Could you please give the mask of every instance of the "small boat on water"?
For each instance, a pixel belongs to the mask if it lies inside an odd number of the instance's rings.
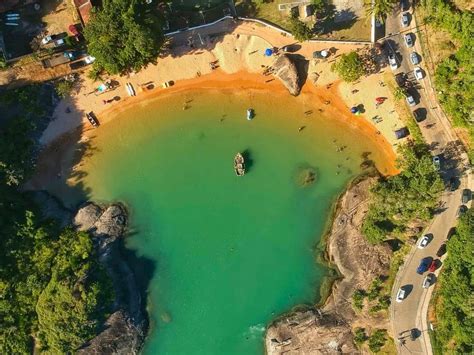
[[[86,113],[86,116],[89,121],[93,127],[98,127],[100,124],[97,118],[93,112],[92,111],[88,113]]]
[[[247,109],[247,120],[252,120],[254,118],[255,114],[253,109],[252,108],[248,108],[250,109]]]
[[[234,169],[237,176],[243,176],[245,173],[245,163],[244,158],[240,152],[238,153],[237,153],[234,159]]]

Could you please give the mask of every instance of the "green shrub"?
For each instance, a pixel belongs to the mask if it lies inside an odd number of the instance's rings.
[[[359,346],[363,344],[368,338],[367,336],[364,328],[359,327],[354,330],[354,339],[355,343]]]
[[[363,306],[363,301],[366,295],[364,290],[359,290],[361,289],[354,291],[353,295],[352,296],[353,304],[354,308],[358,310],[362,310]]]
[[[303,22],[299,20],[297,16],[292,15],[290,19],[290,31],[296,40],[300,42],[306,41],[312,38],[313,37],[313,33],[311,29]]]
[[[387,339],[386,337],[387,335],[387,331],[383,329],[378,329],[372,333],[368,340],[368,344],[369,348],[372,352],[379,352],[382,347],[383,347]]]
[[[347,54],[342,54],[341,58],[331,66],[331,70],[337,73],[341,79],[347,82],[353,82],[358,80],[364,73],[364,66],[362,61],[359,55],[354,51]]]
[[[56,91],[59,97],[63,98],[69,96],[72,91],[74,84],[72,81],[66,80],[60,80],[56,85]]]

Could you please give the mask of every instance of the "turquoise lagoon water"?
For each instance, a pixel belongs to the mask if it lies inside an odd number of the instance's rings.
[[[155,267],[148,291],[148,305],[151,321],[151,331],[144,348],[144,354],[263,354],[264,327],[274,318],[298,304],[317,302],[325,268],[315,262],[315,248],[320,240],[333,202],[349,180],[358,173],[361,152],[374,150],[370,141],[341,121],[304,114],[311,106],[311,97],[292,98],[287,95],[269,95],[262,92],[228,92],[206,91],[163,97],[125,112],[97,130],[97,137],[92,141],[96,150],[83,166],[88,175],[83,179],[94,199],[105,201],[123,201],[130,207],[132,236],[127,239],[127,246],[138,254],[154,261]],[[233,157],[239,151],[246,151],[252,162],[245,177],[236,177],[233,170]],[[310,167],[317,171],[317,181],[310,186],[302,187],[299,182],[300,171]],[[252,106],[258,115],[250,122],[245,119],[245,110]],[[336,149],[343,146],[348,146],[341,153]],[[373,157],[377,162],[379,158],[375,151]]]

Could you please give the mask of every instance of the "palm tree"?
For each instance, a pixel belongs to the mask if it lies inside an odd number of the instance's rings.
[[[366,0],[365,4],[367,16],[370,18],[373,15],[378,22],[384,23],[386,18],[392,11],[396,0]]]

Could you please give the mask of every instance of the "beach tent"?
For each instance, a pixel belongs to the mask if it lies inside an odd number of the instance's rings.
[[[272,56],[273,54],[273,50],[271,48],[267,48],[264,53],[266,57],[267,56]]]
[[[97,90],[102,93],[103,91],[104,93],[107,89],[107,86],[105,84],[101,84],[98,88]]]
[[[358,108],[356,107],[352,107],[351,109],[351,113],[356,114],[358,112]]]

